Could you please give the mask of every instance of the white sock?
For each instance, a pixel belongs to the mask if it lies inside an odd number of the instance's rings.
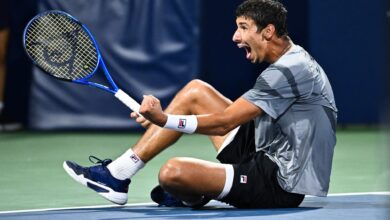
[[[112,176],[118,179],[122,180],[129,179],[141,169],[145,166],[145,163],[131,150],[133,149],[130,149],[127,151],[107,166]]]

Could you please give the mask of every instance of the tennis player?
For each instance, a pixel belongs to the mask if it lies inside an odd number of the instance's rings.
[[[152,192],[152,199],[161,205],[200,207],[212,198],[240,208],[267,208],[298,207],[306,195],[326,196],[328,192],[334,147],[336,143],[335,130],[337,110],[331,86],[323,69],[303,48],[293,43],[288,34],[286,26],[287,9],[276,0],[247,0],[236,9],[236,19],[237,29],[232,38],[238,47],[246,50],[246,59],[253,63],[269,62],[269,67],[260,73],[253,87],[234,102],[230,101],[208,84],[199,80],[193,80],[179,91],[164,112],[158,99],[150,95],[144,97],[140,108],[141,118],[134,112],[131,116],[148,129],[134,146],[114,161],[109,160],[97,161],[102,164],[90,167],[83,167],[73,162],[65,161],[64,168],[73,178],[94,190],[112,202],[119,204],[126,204],[129,181],[148,161],[178,140],[183,133],[197,133],[209,136],[218,153],[217,158],[221,163],[211,162],[193,158],[171,158],[159,171],[159,185]]]

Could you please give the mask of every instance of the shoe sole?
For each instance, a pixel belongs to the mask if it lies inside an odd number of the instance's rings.
[[[84,177],[83,174],[77,175],[71,168],[67,166],[66,162],[64,162],[63,165],[64,170],[68,173],[68,175],[81,184],[93,190],[98,193],[98,194],[111,202],[112,202],[119,205],[123,205],[127,203],[127,194],[125,193],[120,193],[116,192],[110,188],[97,182],[91,180]],[[94,187],[101,188],[99,189],[103,189],[107,192],[97,192],[94,188]]]

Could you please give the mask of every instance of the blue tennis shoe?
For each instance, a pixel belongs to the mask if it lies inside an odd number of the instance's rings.
[[[63,164],[65,171],[75,180],[83,185],[88,187],[96,192],[108,200],[116,204],[123,205],[127,203],[128,195],[128,187],[130,183],[130,179],[122,180],[117,179],[113,177],[107,167],[107,165],[113,161],[109,159],[101,160],[93,156],[90,156],[89,159],[92,163],[99,164],[99,165],[88,167],[84,167],[70,161],[65,161]]]
[[[151,197],[152,201],[156,202],[160,207],[186,207],[182,201],[174,197],[170,194],[161,188],[161,186],[157,185],[151,192]]]
[[[195,204],[188,204],[176,198],[169,193],[164,190],[160,185],[157,185],[151,192],[151,199],[159,205],[159,207],[189,207],[194,209],[198,209],[203,207],[205,205],[210,201],[210,199],[204,198],[199,202]]]

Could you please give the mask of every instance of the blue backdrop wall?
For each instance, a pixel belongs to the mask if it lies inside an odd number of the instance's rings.
[[[99,42],[107,66],[121,88],[140,101],[143,94],[152,94],[160,98],[165,106],[178,89],[193,78],[201,78],[214,86],[229,98],[235,99],[252,86],[255,78],[267,65],[252,65],[245,60],[244,53],[231,41],[235,28],[234,10],[243,0],[223,1],[189,0],[70,0],[66,1],[54,0],[14,0],[12,9],[13,25],[8,62],[9,68],[7,79],[6,104],[6,113],[17,119],[25,121],[31,129],[113,129],[140,129],[135,123],[128,119],[129,110],[109,94],[82,86],[58,82],[34,69],[32,75],[21,45],[22,29],[29,19],[38,11],[50,9],[61,9],[74,15],[87,24]],[[345,1],[330,0],[326,1],[304,0],[294,1],[282,0],[289,11],[288,23],[290,35],[296,43],[306,48],[324,68],[333,86],[339,111],[339,124],[375,124],[381,122],[381,116],[386,114],[384,104],[388,98],[385,93],[386,81],[389,75],[389,33],[384,31],[389,28],[389,3],[384,0],[373,1],[368,4],[365,0]]]
[[[384,89],[386,83],[385,78],[390,72],[386,65],[389,61],[388,46],[386,42],[390,38],[386,38],[385,31],[386,28],[385,23],[390,18],[387,14],[389,10],[388,1],[380,0],[368,2],[364,0],[346,1],[329,0],[327,1],[309,1],[309,48],[313,56],[321,63],[328,75],[332,83],[336,97],[336,102],[340,111],[339,116],[339,122],[344,123],[356,123],[365,124],[376,123],[381,120],[381,115],[385,114],[384,103],[387,98]]]
[[[194,0],[109,0],[69,0],[65,1],[57,0],[39,1],[38,10],[43,11],[55,9],[64,11],[69,13],[84,23],[94,35],[108,69],[120,88],[125,91],[137,100],[142,100],[142,94],[152,94],[157,97],[166,105],[176,92],[190,80],[197,77],[198,69],[198,18],[199,10],[198,1]],[[71,129],[75,128],[92,129],[113,129],[136,128],[137,124],[133,120],[129,120],[130,110],[117,100],[112,94],[82,86],[57,81],[41,72],[42,71],[34,67],[31,93],[29,117],[30,127],[36,129]],[[104,82],[105,76],[101,73],[94,76],[93,81]]]

